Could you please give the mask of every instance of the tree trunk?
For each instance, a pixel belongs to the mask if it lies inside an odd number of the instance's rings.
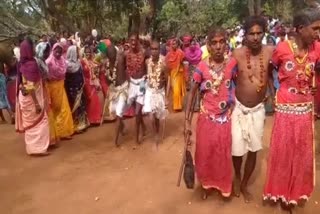
[[[262,10],[261,9],[261,0],[255,0],[255,15],[261,15]]]
[[[255,3],[254,5],[255,1],[253,0],[248,0],[248,7],[249,15],[251,16],[255,15]]]

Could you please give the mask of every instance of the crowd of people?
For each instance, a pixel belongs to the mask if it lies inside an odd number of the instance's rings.
[[[115,145],[120,147],[119,137],[124,133],[126,117],[136,117],[136,143],[140,144],[146,131],[145,119],[144,115],[150,115],[157,143],[161,142],[160,131],[160,124],[168,115],[170,109],[174,112],[185,111],[185,136],[191,135],[192,131],[191,125],[194,112],[199,112],[196,128],[195,165],[197,178],[203,188],[203,199],[207,198],[210,189],[218,189],[223,197],[230,197],[232,192],[238,197],[242,195],[247,203],[253,199],[248,189],[248,182],[256,166],[257,154],[262,148],[262,140],[266,113],[275,112],[269,155],[265,187],[263,193],[264,199],[276,203],[279,199],[285,209],[309,199],[314,188],[315,175],[314,130],[314,117],[318,115],[316,107],[318,97],[316,89],[317,77],[316,72],[320,54],[320,17],[317,10],[305,10],[294,17],[291,30],[286,29],[277,19],[269,21],[259,16],[248,17],[242,26],[229,31],[216,26],[206,35],[204,45],[195,37],[187,35],[182,38],[173,38],[166,40],[141,40],[136,32],[129,35],[127,42],[115,45],[111,38],[97,39],[97,32],[82,41],[78,33],[71,37],[64,35],[60,38],[43,36],[36,46],[30,38],[25,38],[14,48],[15,60],[5,64],[6,68],[0,77],[0,109],[7,109],[18,132],[24,133],[27,155],[49,155],[48,150],[62,140],[67,140],[93,126],[99,126],[105,121],[116,121]],[[243,176],[241,170],[244,155],[247,155]],[[1,110],[1,119],[5,120]]]

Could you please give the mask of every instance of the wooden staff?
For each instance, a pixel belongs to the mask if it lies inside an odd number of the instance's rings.
[[[180,187],[182,176],[186,159],[186,153],[190,144],[190,139],[191,135],[188,133],[184,133],[184,139],[185,141],[184,148],[182,156],[182,159],[179,171],[177,183],[177,186]],[[195,105],[195,98],[193,97],[190,111],[189,112],[188,118],[190,118],[190,122],[192,123],[193,113]]]
[[[312,111],[312,123],[313,145],[313,177],[314,175],[313,179],[313,183],[314,187],[316,183],[316,161],[315,157],[316,153],[315,155],[316,150],[315,147],[315,121],[314,117],[315,113],[315,95],[313,96]],[[315,71],[312,81],[312,88],[316,88],[316,71]]]

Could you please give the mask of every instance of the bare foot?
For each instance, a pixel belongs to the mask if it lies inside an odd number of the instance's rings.
[[[298,201],[298,206],[303,208],[304,207],[305,207],[306,202],[307,204],[307,199],[303,199],[303,198]]]
[[[240,197],[240,192],[241,180],[239,178],[235,178],[233,184],[233,192],[234,196],[239,197]]]
[[[65,137],[61,138],[61,140],[72,140],[72,137],[70,136]]]
[[[294,205],[285,203],[283,202],[281,202],[281,208],[285,211],[289,212],[290,214],[294,212],[293,211]]]
[[[59,145],[55,144],[49,145],[49,148],[47,149],[54,150],[56,149],[59,148]]]
[[[29,156],[38,157],[43,157],[48,156],[51,154],[49,152],[45,152],[43,153],[36,154],[32,154]]]
[[[209,190],[203,188],[202,191],[202,200],[206,200],[207,199],[209,194]]]
[[[157,134],[155,136],[155,140],[157,147],[159,145],[161,141],[160,136],[161,135]]]
[[[245,203],[249,203],[251,202],[253,198],[252,194],[248,192],[247,187],[241,187],[240,190],[244,198],[245,202]]]

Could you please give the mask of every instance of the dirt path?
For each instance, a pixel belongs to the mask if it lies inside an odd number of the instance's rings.
[[[154,150],[152,137],[148,137],[142,146],[134,151],[133,120],[126,121],[128,129],[128,135],[120,140],[125,144],[119,149],[114,147],[112,140],[114,133],[114,124],[106,124],[98,128],[92,128],[82,135],[75,136],[73,140],[62,142],[60,146],[51,156],[44,158],[30,158],[25,153],[22,135],[15,134],[13,126],[0,124],[0,214],[103,214],[107,213],[118,214],[186,214],[192,213],[203,214],[211,213],[222,214],[256,214],[285,213],[278,208],[263,206],[261,197],[266,171],[266,158],[271,130],[272,118],[268,117],[265,131],[264,150],[259,153],[259,160],[250,187],[255,197],[255,202],[245,205],[242,198],[235,198],[229,202],[224,202],[216,195],[211,196],[205,201],[201,201],[199,188],[193,191],[187,190],[183,185],[179,188],[175,187],[183,143],[182,135],[183,125],[178,123],[183,121],[183,114],[176,114],[170,116],[167,122],[167,129],[165,142],[160,146],[159,151]],[[306,207],[297,209],[295,213],[313,214],[320,213],[320,185],[318,184],[312,197]],[[320,180],[320,163],[318,154],[317,184]],[[320,131],[320,122],[316,126]]]

